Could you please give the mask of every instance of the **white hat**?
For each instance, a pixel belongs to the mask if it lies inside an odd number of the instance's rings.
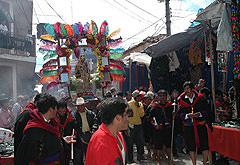
[[[139,91],[138,90],[134,90],[136,91],[133,91],[132,95],[134,98],[140,95],[141,95]]]
[[[80,98],[77,98],[75,105],[82,105],[86,103],[84,99],[82,97],[78,97]]]

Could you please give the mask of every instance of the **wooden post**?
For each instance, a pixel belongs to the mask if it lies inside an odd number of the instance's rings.
[[[214,75],[214,71],[213,56],[214,56],[213,53],[212,41],[212,37],[211,30],[212,32],[211,24],[211,20],[209,20],[209,39],[210,53],[211,69],[211,73],[212,89],[212,94],[214,107],[215,117],[215,122],[217,118],[216,102],[215,97],[215,84]]]
[[[132,76],[131,71],[132,73],[131,65],[132,67],[132,62],[130,57],[129,59],[129,92],[132,93],[131,90],[131,83],[132,81],[131,80]]]

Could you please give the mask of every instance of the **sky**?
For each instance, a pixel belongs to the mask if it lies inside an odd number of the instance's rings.
[[[33,0],[34,7],[33,14],[33,33],[36,34],[36,24],[41,23],[48,23],[53,24],[57,22],[72,24],[73,23],[80,22],[84,24],[93,20],[97,23],[99,28],[105,19],[109,25],[109,32],[111,33],[119,28],[122,30],[116,38],[121,36],[123,39],[123,43],[119,46],[127,49],[141,42],[145,37],[161,34],[166,34],[165,17],[165,3],[161,3],[156,0],[84,0]],[[213,0],[170,0],[171,16],[171,33],[174,34],[181,32],[187,29],[196,17],[198,9],[207,7]],[[43,63],[42,56],[38,54],[37,60],[36,71],[40,70]]]

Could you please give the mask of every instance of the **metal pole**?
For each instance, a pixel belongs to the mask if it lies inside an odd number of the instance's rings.
[[[165,1],[166,5],[166,22],[167,32],[167,36],[170,36],[171,34],[171,28],[170,13],[170,9],[169,4],[170,0],[165,0],[166,2]]]
[[[213,57],[213,50],[212,43],[212,39],[211,30],[212,32],[211,24],[211,20],[209,20],[209,40],[210,52],[211,68],[211,72],[212,88],[212,94],[214,107],[215,117],[215,122],[217,117],[216,113],[217,115],[216,107],[215,92],[215,87],[214,72]]]

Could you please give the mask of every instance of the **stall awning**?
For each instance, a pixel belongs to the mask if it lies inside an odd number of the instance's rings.
[[[162,40],[155,44],[150,46],[144,50],[144,53],[146,53],[152,57],[155,58],[165,55],[168,53],[175,51],[176,51],[179,49],[188,45],[194,40],[203,32],[204,28],[204,26],[200,24],[194,27],[191,27],[184,32],[178,33],[170,36],[165,39]]]

